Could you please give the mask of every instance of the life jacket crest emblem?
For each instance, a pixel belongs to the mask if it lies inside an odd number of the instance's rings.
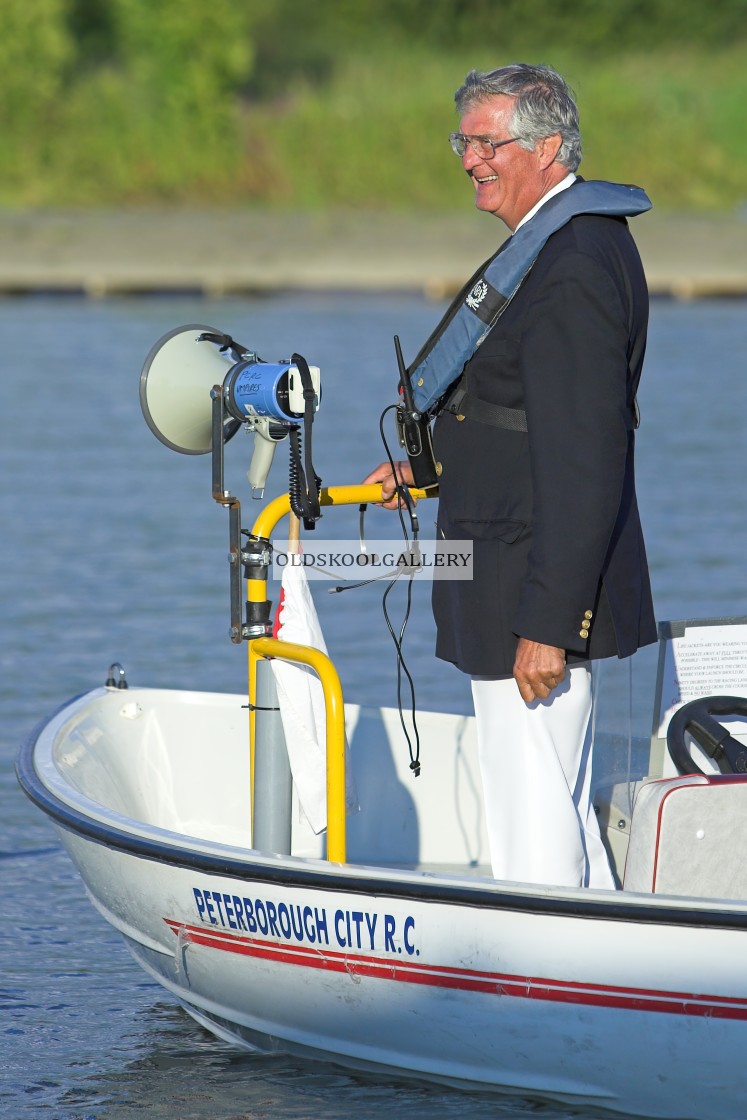
[[[466,298],[465,303],[471,310],[476,311],[485,298],[488,292],[488,284],[483,280],[479,280]]]

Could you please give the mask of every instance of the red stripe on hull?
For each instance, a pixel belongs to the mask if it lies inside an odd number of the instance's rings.
[[[693,1016],[747,1020],[747,1000],[731,997],[604,985],[509,975],[340,952],[231,934],[218,929],[189,925],[163,919],[177,937],[181,931],[185,941],[220,951],[291,965],[429,986],[544,1001]]]

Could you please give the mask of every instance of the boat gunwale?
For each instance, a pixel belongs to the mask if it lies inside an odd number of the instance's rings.
[[[691,904],[673,904],[655,896],[618,892],[615,898],[563,896],[541,887],[542,893],[516,892],[491,879],[480,885],[466,885],[427,873],[381,865],[392,877],[383,878],[365,874],[365,864],[327,864],[328,871],[312,869],[308,858],[266,855],[250,848],[256,859],[227,856],[186,847],[160,839],[144,837],[86,815],[51,792],[39,775],[34,764],[34,752],[45,729],[65,710],[96,690],[85,691],[61,703],[51,714],[38,722],[21,744],[15,767],[20,786],[32,802],[66,831],[114,851],[163,864],[234,878],[248,878],[277,885],[468,907],[595,920],[747,930],[747,905],[738,902],[738,908],[709,906],[706,899],[694,898]],[[381,870],[376,865],[367,870]]]

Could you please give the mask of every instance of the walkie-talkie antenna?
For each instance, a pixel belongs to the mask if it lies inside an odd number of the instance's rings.
[[[419,418],[419,414],[415,408],[412,391],[412,385],[404,361],[399,336],[394,335],[394,343],[399,373],[405,406],[410,418],[415,419]]]

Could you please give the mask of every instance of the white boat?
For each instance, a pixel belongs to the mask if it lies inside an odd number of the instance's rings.
[[[323,678],[327,708],[327,834],[316,834],[302,813],[295,786],[265,784],[252,815],[253,756],[249,748],[249,695],[257,708],[253,683],[246,696],[130,688],[116,666],[106,684],[68,702],[34,731],[20,753],[17,773],[25,791],[54,822],[97,910],[121,933],[138,962],[202,1025],[239,1045],[320,1057],[352,1066],[637,1115],[697,1120],[742,1120],[747,1113],[747,1081],[742,1071],[747,1039],[747,784],[738,773],[664,777],[664,740],[654,735],[631,820],[627,785],[600,771],[595,776],[595,802],[621,890],[558,890],[491,879],[471,717],[422,713],[417,717],[428,760],[415,783],[397,711],[344,707],[344,723],[361,809],[346,818],[343,713],[335,669],[323,655],[259,636],[251,641],[250,666],[269,656],[310,662]],[[261,841],[274,827],[259,817],[290,796],[283,855]],[[378,489],[353,487],[321,492],[328,505],[376,499]],[[288,508],[287,496],[270,504],[254,534],[264,540]],[[739,770],[746,755],[739,736],[729,742],[732,769]]]

